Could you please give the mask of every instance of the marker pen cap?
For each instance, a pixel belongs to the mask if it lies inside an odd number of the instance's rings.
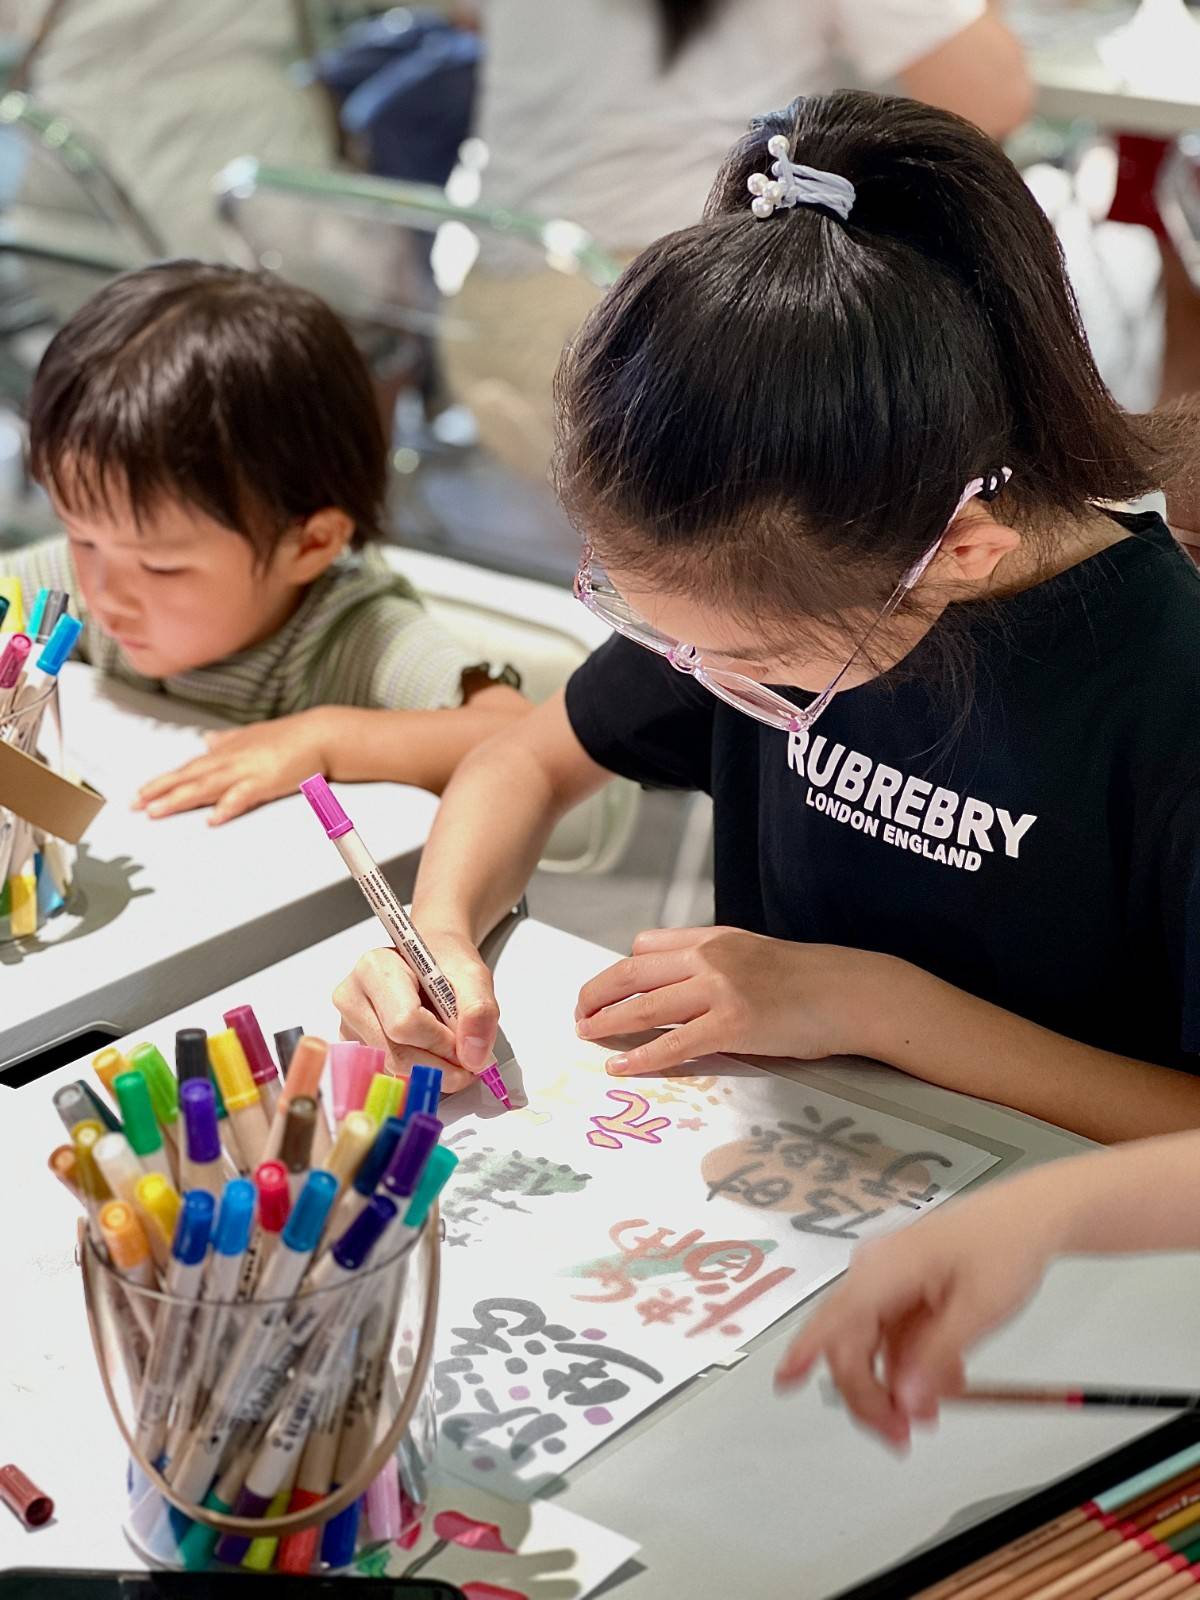
[[[120,1133],[107,1133],[97,1141],[94,1147],[94,1156],[96,1163],[110,1190],[118,1197],[126,1198],[134,1193],[137,1183],[144,1174],[144,1169],[126,1137]]]
[[[401,1503],[397,1464],[394,1457],[389,1459],[368,1487],[365,1497],[366,1514],[373,1540],[399,1540],[404,1532],[404,1517]]]
[[[55,1147],[48,1159],[48,1165],[54,1176],[74,1193],[78,1197],[82,1196],[82,1186],[79,1179],[77,1155],[74,1144]]]
[[[334,1175],[339,1184],[349,1184],[366,1155],[376,1136],[377,1126],[373,1118],[363,1111],[350,1111],[343,1122],[326,1161],[327,1170]]]
[[[180,1197],[168,1180],[159,1173],[148,1173],[140,1179],[136,1188],[137,1205],[148,1223],[169,1247],[173,1241],[181,1205]]]
[[[76,1086],[82,1090],[91,1105],[91,1112],[86,1114],[96,1117],[104,1123],[107,1129],[112,1132],[121,1132],[121,1124],[109,1106],[85,1080],[77,1080]]]
[[[215,1212],[215,1201],[211,1193],[204,1190],[194,1190],[188,1192],[183,1198],[172,1243],[172,1257],[185,1266],[195,1266],[203,1261],[207,1253]]]
[[[99,1226],[114,1266],[121,1272],[134,1270],[150,1257],[150,1247],[140,1220],[131,1206],[119,1199],[104,1204],[99,1214]]]
[[[72,1083],[61,1086],[53,1095],[53,1103],[63,1125],[69,1133],[74,1125],[88,1119],[100,1120],[94,1107],[79,1083]]]
[[[175,1044],[176,1074],[180,1084],[193,1079],[207,1080],[209,1076],[208,1040],[206,1032],[199,1028],[185,1028],[177,1031]]]
[[[293,1096],[306,1095],[315,1098],[318,1094],[328,1052],[328,1048],[324,1041],[310,1036],[301,1036],[290,1054],[283,1094],[283,1099],[290,1100]]]
[[[218,1129],[215,1104],[215,1090],[206,1078],[186,1080],[180,1087],[179,1096],[185,1131],[186,1153],[190,1161],[197,1163],[207,1163],[221,1159],[222,1149]]]
[[[213,1236],[213,1249],[218,1254],[228,1256],[242,1255],[248,1245],[254,1218],[256,1195],[255,1185],[249,1179],[237,1178],[227,1182],[223,1191],[216,1227]]]
[[[38,589],[34,602],[30,610],[28,620],[28,630],[30,634],[36,636],[40,629],[45,608],[50,592],[48,587],[43,586]]]
[[[344,1270],[353,1271],[362,1265],[385,1229],[397,1214],[397,1206],[384,1196],[374,1196],[331,1248],[333,1257]]]
[[[363,1108],[381,1127],[388,1118],[399,1116],[403,1104],[405,1089],[405,1079],[383,1072],[378,1072],[373,1075]]]
[[[50,589],[36,630],[36,636],[40,642],[48,639],[52,634],[59,619],[66,611],[69,597],[65,591],[58,589]]]
[[[116,1075],[130,1070],[130,1063],[121,1051],[114,1046],[109,1046],[99,1052],[93,1059],[93,1067],[97,1075],[108,1090],[114,1093],[113,1086]]]
[[[178,1084],[173,1073],[157,1047],[149,1043],[140,1043],[130,1053],[131,1064],[144,1075],[149,1089],[151,1101],[157,1121],[165,1125],[174,1125],[178,1118]]]
[[[231,1028],[209,1038],[208,1045],[210,1059],[227,1111],[233,1113],[259,1101],[260,1097],[241,1043],[235,1031]]]
[[[384,1188],[391,1194],[406,1199],[414,1193],[421,1173],[442,1132],[442,1123],[435,1117],[420,1112],[410,1120],[382,1180]]]
[[[0,629],[3,628],[4,621],[10,608],[10,599],[6,593],[0,591]]]
[[[406,1121],[419,1112],[436,1115],[440,1099],[442,1076],[442,1069],[421,1064],[414,1064],[410,1073],[403,1115]]]
[[[312,808],[330,840],[335,840],[352,831],[354,826],[350,819],[333,794],[324,776],[317,774],[301,783],[299,787]]]
[[[317,1113],[316,1100],[309,1096],[295,1096],[287,1106],[279,1158],[290,1174],[297,1174],[306,1170],[310,1164]]]
[[[317,1169],[310,1172],[282,1233],[282,1244],[300,1253],[309,1253],[316,1247],[338,1189],[337,1179],[329,1172]]]
[[[358,1525],[360,1514],[360,1501],[356,1500],[326,1523],[322,1535],[320,1552],[322,1563],[334,1570],[346,1567],[353,1559],[357,1542]]]
[[[340,1123],[350,1112],[362,1109],[373,1077],[384,1065],[384,1053],[356,1042],[339,1041],[330,1047],[329,1059],[333,1088],[334,1117]]]
[[[126,1137],[134,1152],[139,1156],[152,1154],[162,1148],[162,1137],[152,1105],[149,1088],[142,1073],[136,1069],[120,1073],[113,1084],[122,1115]]]
[[[0,672],[0,688],[11,688],[16,682],[26,664],[27,659],[32,647],[32,641],[23,632],[9,636],[3,656],[3,668]]]
[[[27,1527],[36,1527],[47,1523],[54,1514],[54,1502],[13,1463],[0,1466],[0,1498]]]
[[[279,1081],[279,1073],[276,1063],[269,1050],[254,1011],[249,1005],[242,1005],[223,1013],[223,1020],[237,1034],[256,1084]]]
[[[37,659],[37,669],[51,675],[57,675],[74,648],[82,629],[82,622],[66,613],[59,617],[48,642]]]
[[[76,1157],[76,1171],[78,1182],[85,1196],[92,1200],[99,1201],[111,1198],[111,1192],[99,1169],[95,1157],[95,1146],[104,1135],[104,1129],[96,1119],[86,1119],[72,1126],[71,1135]]]
[[[419,1228],[424,1222],[432,1205],[450,1178],[458,1163],[458,1157],[446,1147],[438,1146],[431,1153],[412,1196],[411,1202],[403,1218],[404,1227]]]
[[[9,603],[9,613],[5,619],[8,629],[14,632],[23,632],[25,624],[24,601],[22,586],[19,579],[15,577],[0,577],[0,593]]]
[[[276,1053],[280,1068],[285,1075],[288,1073],[293,1056],[300,1041],[304,1036],[303,1027],[294,1027],[289,1029],[276,1032],[274,1038]]]
[[[290,1193],[287,1170],[281,1161],[274,1160],[260,1163],[254,1174],[254,1184],[257,1191],[260,1226],[268,1233],[281,1233],[287,1220],[290,1207]]]
[[[353,1186],[360,1195],[369,1197],[378,1186],[398,1144],[403,1131],[403,1123],[399,1117],[389,1117],[380,1128],[354,1179]]]

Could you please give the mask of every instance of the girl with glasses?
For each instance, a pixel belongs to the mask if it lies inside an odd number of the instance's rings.
[[[418,877],[413,911],[461,998],[456,1036],[429,1017],[393,951],[366,956],[337,994],[347,1030],[390,1051],[398,1070],[432,1052],[469,1072],[485,1066],[498,1013],[475,943],[519,894],[557,818],[615,772],[649,785],[705,790],[714,797],[716,928],[652,930],[581,992],[576,1017],[584,1039],[668,1029],[609,1062],[613,1073],[654,1074],[716,1049],[805,1058],[857,1053],[1110,1141],[1194,1124],[1200,1116],[1200,857],[1200,581],[1157,515],[1112,509],[1158,486],[1175,466],[1171,426],[1126,417],[1103,388],[1081,333],[1052,228],[999,147],[962,119],[912,102],[851,93],[804,100],[756,122],[719,173],[704,219],[647,247],[592,314],[558,371],[559,488],[586,541],[575,592],[615,630],[557,699],[467,757],[447,792]],[[644,181],[669,188],[673,153],[667,147]]]

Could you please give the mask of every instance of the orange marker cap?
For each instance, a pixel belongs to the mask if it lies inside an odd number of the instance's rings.
[[[110,1095],[115,1098],[114,1081],[117,1075],[131,1069],[131,1064],[121,1051],[114,1046],[110,1046],[99,1052],[93,1059],[93,1068]]]
[[[82,1198],[83,1191],[79,1181],[77,1155],[73,1145],[62,1145],[55,1148],[48,1159],[48,1165],[54,1176],[78,1198]]]
[[[298,1042],[289,1065],[281,1099],[285,1103],[298,1096],[317,1097],[328,1053],[328,1047],[324,1041],[314,1036],[304,1035]]]

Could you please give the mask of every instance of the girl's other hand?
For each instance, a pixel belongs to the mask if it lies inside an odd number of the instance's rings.
[[[407,1077],[414,1062],[437,1066],[443,1070],[443,1092],[454,1092],[470,1085],[476,1075],[490,1064],[499,1017],[491,974],[467,939],[452,934],[424,932],[431,951],[456,993],[459,1013],[455,1030],[447,1026],[425,1005],[414,976],[395,948],[375,949],[359,959],[350,975],[336,989],[332,999],[342,1019],[341,1036],[385,1050],[391,1072]]]
[[[208,753],[147,783],[139,791],[133,805],[154,818],[211,805],[210,825],[216,826],[281,796],[294,792],[302,780],[325,768],[322,739],[325,707],[250,726],[205,734]]]
[[[723,1051],[814,1059],[835,1054],[881,1055],[871,1031],[871,1019],[894,1009],[893,995],[902,989],[907,964],[885,956],[834,946],[803,944],[770,938],[727,927],[649,930],[635,938],[632,955],[612,965],[582,988],[576,1010],[577,1033],[585,1039],[598,1040],[660,1027],[672,1030],[609,1061],[611,1073],[660,1073],[700,1056]]]
[[[848,1408],[859,1421],[899,1449],[907,1447],[913,1422],[934,1423],[940,1400],[963,1391],[965,1352],[987,1332],[1014,1314],[1032,1296],[1055,1249],[1052,1233],[1025,1202],[1026,1187],[1019,1181],[926,1218],[903,1232],[859,1246],[844,1280],[823,1299],[776,1369],[776,1386],[783,1391],[805,1382],[822,1356]]]

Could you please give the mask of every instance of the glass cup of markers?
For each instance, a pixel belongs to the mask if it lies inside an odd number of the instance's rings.
[[[126,1537],[152,1566],[198,1570],[239,1568],[296,1575],[359,1566],[374,1548],[402,1540],[419,1524],[436,1437],[427,1396],[437,1303],[440,1235],[436,1199],[455,1158],[437,1142],[442,1126],[432,1114],[375,1124],[363,1110],[344,1118],[326,1167],[290,1174],[285,1160],[262,1160],[250,1176],[238,1176],[218,1138],[212,1140],[210,1173],[171,1169],[169,1142],[164,1139],[160,1171],[141,1175],[132,1200],[89,1198],[79,1247],[92,1337],[108,1402],[130,1451]],[[391,1131],[385,1179],[373,1188],[347,1181],[348,1165],[337,1156],[349,1133],[362,1144],[361,1161]],[[179,1085],[184,1102],[213,1098]]]
[[[76,858],[74,847],[36,827],[0,803],[0,942],[35,935],[65,904],[70,895]],[[0,740],[36,757],[45,741],[45,728],[53,719],[55,688],[53,684],[23,700],[18,709],[6,705],[6,692],[0,687]],[[61,755],[53,764],[61,770]]]

